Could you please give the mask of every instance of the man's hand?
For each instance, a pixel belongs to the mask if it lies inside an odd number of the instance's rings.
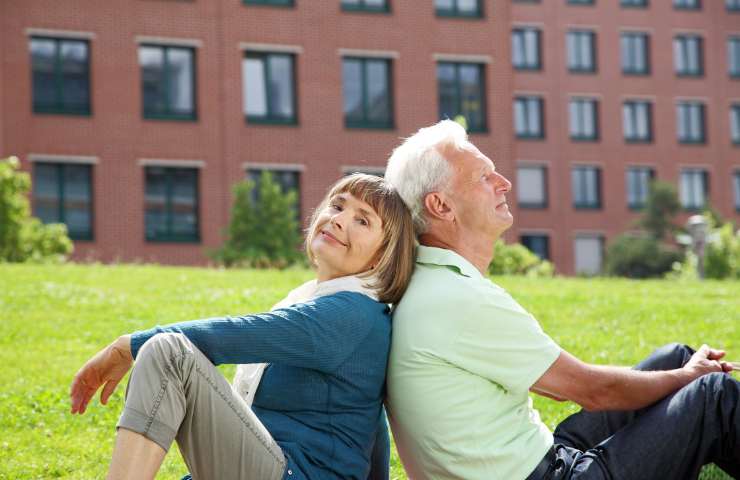
[[[693,379],[709,373],[720,372],[730,372],[734,369],[731,364],[721,360],[725,355],[725,351],[713,349],[704,343],[699,349],[683,367],[687,374]]]
[[[105,405],[118,384],[132,366],[133,362],[130,346],[130,334],[120,337],[102,350],[85,363],[75,376],[70,389],[71,413],[83,414],[89,402],[99,388],[104,385],[100,398],[101,403]]]

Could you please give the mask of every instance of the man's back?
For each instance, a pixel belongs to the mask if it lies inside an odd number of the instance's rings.
[[[534,468],[552,443],[552,435],[540,421],[529,400],[528,389],[556,359],[561,349],[541,331],[535,320],[504,291],[487,280],[467,261],[452,251],[421,246],[417,259],[417,267],[407,292],[395,310],[391,354],[387,379],[389,416],[400,455],[411,478],[513,479],[526,477]]]

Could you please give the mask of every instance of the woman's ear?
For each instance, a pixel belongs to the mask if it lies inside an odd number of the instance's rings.
[[[427,214],[430,218],[445,221],[450,221],[454,219],[453,211],[450,200],[443,192],[431,192],[426,195],[424,199],[424,204]]]

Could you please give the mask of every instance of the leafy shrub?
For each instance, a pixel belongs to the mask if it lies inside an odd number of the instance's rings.
[[[492,261],[489,266],[489,273],[493,275],[525,275],[533,277],[551,277],[554,273],[554,268],[552,263],[541,259],[535,254],[520,244],[506,244],[500,239],[494,244],[494,256]]]
[[[717,229],[714,229],[712,234],[713,240],[706,245],[705,250],[704,264],[705,274],[707,278],[721,279],[730,278],[736,278],[740,279],[740,230],[735,232],[733,223],[727,223]]]
[[[658,240],[664,240],[666,235],[674,233],[678,228],[674,222],[674,218],[680,211],[680,203],[674,186],[670,183],[659,181],[653,181],[650,185],[649,193],[642,216],[638,223],[639,226],[647,232],[654,238]]]
[[[608,274],[633,278],[642,278],[659,277],[671,270],[674,263],[683,261],[683,254],[677,250],[662,244],[656,239],[651,236],[642,236],[626,234],[618,237],[608,246],[606,257],[606,270]]]
[[[283,268],[303,258],[299,248],[302,239],[296,214],[297,202],[297,193],[293,191],[283,193],[279,184],[274,181],[270,172],[264,170],[257,185],[249,179],[235,184],[233,192],[235,199],[227,232],[227,239],[222,247],[211,253],[211,257],[216,261],[226,266],[243,266],[261,268]],[[251,193],[257,187],[257,196]]]
[[[28,174],[19,170],[19,163],[16,156],[0,161],[0,261],[15,262],[36,261],[34,262],[63,261],[73,251],[73,245],[67,234],[66,224],[43,224],[36,218],[31,216],[27,195],[31,187],[31,181]]]

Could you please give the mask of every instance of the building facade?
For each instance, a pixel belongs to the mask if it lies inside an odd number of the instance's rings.
[[[64,221],[75,241],[75,258],[189,264],[207,263],[206,251],[220,245],[229,216],[232,185],[268,169],[285,188],[298,189],[302,218],[307,218],[329,184],[350,171],[382,174],[385,161],[399,139],[442,118],[465,117],[472,140],[514,184],[509,203],[517,221],[506,236],[553,260],[562,274],[598,272],[608,240],[633,226],[652,178],[676,184],[687,215],[710,204],[724,216],[740,221],[740,1],[684,0],[414,0],[130,0],[113,4],[89,1],[59,2],[33,0],[0,3],[0,156],[17,155],[34,180],[32,202],[35,214],[45,221]]]

